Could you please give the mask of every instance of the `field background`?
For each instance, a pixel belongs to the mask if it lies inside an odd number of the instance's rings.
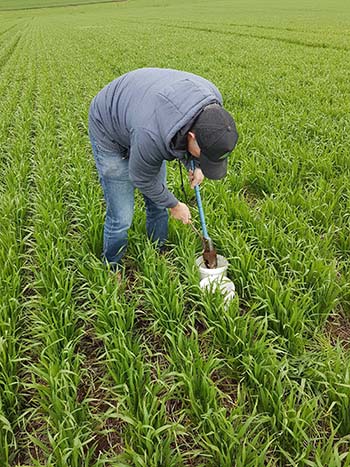
[[[106,0],[108,1],[100,0],[1,0],[0,5],[0,10],[7,11],[21,10],[50,8],[54,7],[81,6],[86,4],[88,5],[102,3],[114,3],[119,1],[126,1],[124,0]]]
[[[238,1],[131,0],[126,2],[0,12],[0,213],[0,466],[92,467],[267,466],[350,466],[350,416],[350,265],[350,123],[349,112],[350,64],[350,3],[338,0]],[[160,258],[146,239],[141,197],[137,195],[135,215],[122,285],[100,265],[104,204],[87,135],[87,112],[92,97],[113,78],[132,69],[147,66],[169,67],[195,72],[213,81],[223,93],[225,107],[234,114],[241,139],[231,158],[229,175],[221,182],[204,181],[202,193],[210,233],[219,252],[229,259],[229,275],[237,289],[237,300],[225,309],[220,296],[202,295],[194,262],[201,245],[190,228],[172,220],[170,226],[171,253]],[[50,6],[50,0],[1,0],[0,8]],[[168,164],[168,182],[174,193],[182,200],[177,164]],[[196,212],[193,194],[187,189],[195,218]]]

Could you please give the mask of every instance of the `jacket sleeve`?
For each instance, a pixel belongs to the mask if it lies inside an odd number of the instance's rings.
[[[168,208],[174,207],[178,202],[177,198],[170,192],[161,176],[160,171],[163,162],[165,158],[155,142],[155,140],[150,133],[145,130],[134,130],[131,139],[129,162],[129,176],[132,183],[135,187],[139,189],[141,193],[150,199],[156,204]]]

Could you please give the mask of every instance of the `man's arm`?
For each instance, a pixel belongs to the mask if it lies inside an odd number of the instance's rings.
[[[160,175],[160,169],[164,160],[162,154],[154,143],[151,136],[147,133],[143,133],[134,134],[131,141],[129,167],[129,177],[134,186],[140,190],[147,197],[160,206],[163,206],[170,209],[171,215],[176,219],[180,220],[185,224],[189,223],[191,219],[191,215],[187,205],[178,201],[174,195],[169,191]]]
[[[132,183],[137,188],[146,196],[159,206],[163,206],[167,208],[174,208],[178,203],[177,198],[169,191],[161,177],[160,171],[164,158],[154,141],[151,134],[144,130],[135,130],[131,139],[129,166],[129,176]]]

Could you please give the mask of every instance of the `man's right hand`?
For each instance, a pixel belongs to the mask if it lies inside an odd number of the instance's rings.
[[[180,220],[185,224],[187,224],[191,222],[191,215],[190,211],[188,207],[185,203],[179,202],[178,203],[175,207],[171,208],[170,207],[171,216],[178,220]]]

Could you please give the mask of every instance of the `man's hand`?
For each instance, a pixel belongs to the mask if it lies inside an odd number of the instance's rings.
[[[175,207],[171,208],[170,209],[171,214],[175,219],[180,220],[185,224],[187,224],[191,222],[191,214],[189,209],[187,205],[181,202],[179,202]]]
[[[200,168],[196,168],[194,171],[194,174],[192,170],[189,171],[189,177],[190,185],[192,189],[203,181],[204,177],[202,170]]]

